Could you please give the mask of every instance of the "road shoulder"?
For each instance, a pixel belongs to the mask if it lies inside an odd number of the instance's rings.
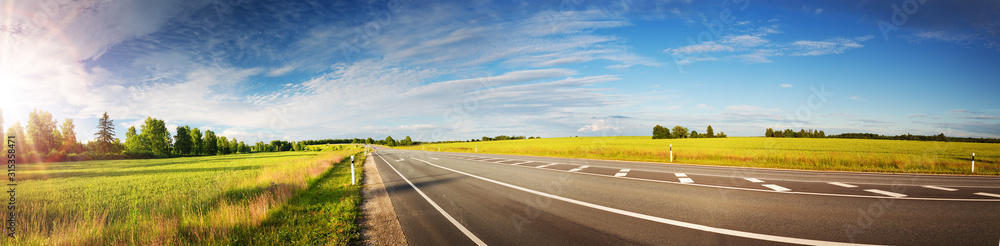
[[[406,245],[408,244],[398,220],[393,206],[386,190],[378,169],[370,153],[364,164],[364,187],[363,191],[364,201],[361,207],[363,217],[361,225],[361,234],[362,240],[359,245]]]

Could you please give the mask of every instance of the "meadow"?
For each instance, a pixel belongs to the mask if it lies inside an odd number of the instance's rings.
[[[350,185],[349,157],[355,154],[359,168],[363,162],[362,148],[351,145],[310,146],[319,151],[275,152],[215,156],[136,160],[92,161],[32,164],[19,165],[17,169],[17,238],[4,238],[2,245],[158,245],[224,244],[228,245],[319,244],[347,245],[358,237],[358,229],[354,222],[359,213],[357,208],[361,201],[360,186]],[[357,179],[362,176],[359,169]]]
[[[846,171],[902,173],[1000,175],[1000,143],[972,143],[917,141],[816,138],[774,138],[752,137],[675,139],[652,139],[648,137],[573,137],[458,143],[428,144],[409,148],[433,151],[462,152],[471,153],[477,151],[481,153],[619,160],[654,162],[670,162],[670,145],[673,145],[674,163],[750,167],[837,171]],[[972,153],[976,153],[976,173],[971,172]]]

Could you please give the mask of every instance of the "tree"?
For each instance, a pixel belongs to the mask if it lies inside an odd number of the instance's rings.
[[[190,130],[189,133],[192,144],[191,145],[191,150],[190,155],[198,155],[203,154],[204,146],[203,148],[204,143],[202,133],[199,128],[195,127]]]
[[[100,153],[110,153],[111,149],[115,140],[115,134],[113,120],[112,121],[106,111],[99,120],[97,128],[99,129],[95,136],[97,136],[96,143],[98,144],[98,148],[97,148]]]
[[[690,135],[690,138],[697,138],[701,137],[697,131],[692,131]]]
[[[711,138],[715,137],[714,131],[711,125],[708,125],[706,131],[705,137]]]
[[[387,136],[387,138],[385,140],[385,145],[392,147],[396,146],[396,142],[391,136]]]
[[[3,139],[3,144],[0,144],[0,153],[7,153],[6,149],[7,143],[6,145],[6,140],[7,136],[5,135],[4,134],[4,129],[3,124],[4,126],[3,112],[1,108],[0,110],[0,135],[4,140]]]
[[[236,138],[232,138],[229,143],[230,151],[228,151],[232,154],[240,153],[239,152],[239,143]]]
[[[206,155],[217,155],[218,151],[218,141],[215,133],[210,130],[206,130],[203,143],[203,147],[202,153]]]
[[[127,151],[134,152],[149,151],[149,149],[145,142],[139,135],[136,130],[135,126],[131,126],[126,133],[126,139],[125,146]]]
[[[231,150],[230,143],[227,137],[225,136],[219,136],[218,139],[218,146],[219,154],[224,155],[226,155],[231,154]]]
[[[724,132],[720,132],[717,137],[722,138],[727,138],[727,136]]]
[[[653,127],[653,139],[664,139],[669,138],[671,137],[670,133],[668,129],[662,126],[658,125],[657,125]]]
[[[154,155],[159,156],[166,156],[170,154],[171,136],[163,120],[155,119],[157,118],[147,117],[140,130],[140,138],[147,144]]]
[[[826,138],[826,135],[824,131],[822,130],[821,129],[818,133],[818,137],[821,138]]]
[[[375,142],[374,141],[373,139],[369,137],[370,138],[367,138],[365,143],[367,144],[371,144]]]
[[[410,136],[406,136],[400,143],[400,145],[407,146],[409,146],[413,144],[412,140],[411,140]]]
[[[795,137],[794,135],[794,131],[790,129],[785,129],[783,133],[782,132],[782,137],[787,138],[791,138]]]
[[[673,135],[678,138],[687,138],[689,130],[686,128],[678,125],[673,128]]]
[[[14,136],[15,145],[14,149],[17,163],[23,163],[23,158],[27,145],[23,143],[27,140],[26,135],[24,129],[19,121],[13,124],[6,132],[9,136]],[[6,145],[6,139],[4,139],[4,145]],[[7,150],[10,151],[10,149]]]
[[[65,119],[61,127],[62,143],[61,149],[66,151],[68,153],[78,153],[78,148],[79,144],[77,141],[74,124],[72,119]]]
[[[177,126],[176,129],[176,134],[174,137],[174,143],[175,141],[173,152],[176,155],[190,155],[193,143],[191,135],[189,126]]]
[[[29,121],[27,129],[29,146],[41,155],[47,154],[51,150],[61,145],[61,141],[56,135],[58,132],[56,128],[57,122],[52,117],[51,113],[34,109],[29,115]]]
[[[774,132],[772,128],[767,128],[764,136],[767,137],[774,137]]]

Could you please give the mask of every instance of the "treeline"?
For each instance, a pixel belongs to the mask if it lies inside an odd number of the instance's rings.
[[[201,131],[198,127],[178,126],[172,136],[163,120],[148,117],[138,129],[134,126],[127,130],[124,142],[116,137],[114,122],[106,112],[99,119],[94,139],[85,143],[79,142],[76,137],[75,126],[72,119],[66,119],[59,125],[49,112],[35,109],[29,115],[29,119],[26,126],[22,126],[20,122],[16,122],[4,133],[3,126],[2,110],[0,110],[0,136],[13,136],[16,161],[21,163],[146,158],[156,158],[182,156],[224,155],[257,152],[306,150],[307,144],[276,140],[269,143],[259,142],[252,147],[237,139],[219,135],[210,130]],[[6,151],[10,145],[3,145],[0,149]]]
[[[717,134],[714,133],[714,130],[711,125],[707,126],[706,130],[704,134],[699,133],[696,131],[689,131],[689,129],[678,125],[671,129],[659,125],[653,126],[653,139],[664,139],[687,138],[726,138],[727,136],[724,132],[720,132]]]
[[[791,129],[786,129],[782,131],[781,130],[777,131],[771,128],[767,128],[764,137],[789,138],[826,138],[827,136],[823,130],[818,130],[808,129],[810,130],[801,129],[797,132]]]
[[[946,136],[942,133],[937,135],[930,136],[906,134],[904,135],[889,136],[870,133],[845,133],[828,136],[830,138],[861,139],[872,139],[895,140],[927,141],[961,142],[990,143],[1000,143],[1000,139],[996,138],[982,138],[960,137],[950,137]]]
[[[515,136],[499,135],[500,136],[490,137],[484,136],[478,141],[492,141],[513,140],[534,139],[539,139],[542,137],[536,137],[532,136],[532,137],[519,136]]]

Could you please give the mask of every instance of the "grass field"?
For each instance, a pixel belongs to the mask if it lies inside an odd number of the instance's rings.
[[[955,174],[972,174],[970,169],[972,153],[976,153],[976,175],[1000,175],[1000,144],[882,140],[742,137],[725,138],[675,139],[660,139],[654,140],[649,137],[579,137],[575,138],[559,138],[437,144],[410,147],[432,151],[474,152],[477,145],[480,153],[544,156],[658,162],[669,162],[669,145],[673,144],[674,163],[817,170],[911,173]]]
[[[359,236],[354,222],[358,215],[357,207],[361,200],[358,186],[350,185],[349,155],[360,157],[361,147],[332,145],[321,151],[240,154],[236,155],[140,160],[95,161],[19,165],[17,171],[18,234],[16,239],[4,238],[3,245],[164,245],[215,244],[257,245],[274,244],[326,244],[345,245]]]

